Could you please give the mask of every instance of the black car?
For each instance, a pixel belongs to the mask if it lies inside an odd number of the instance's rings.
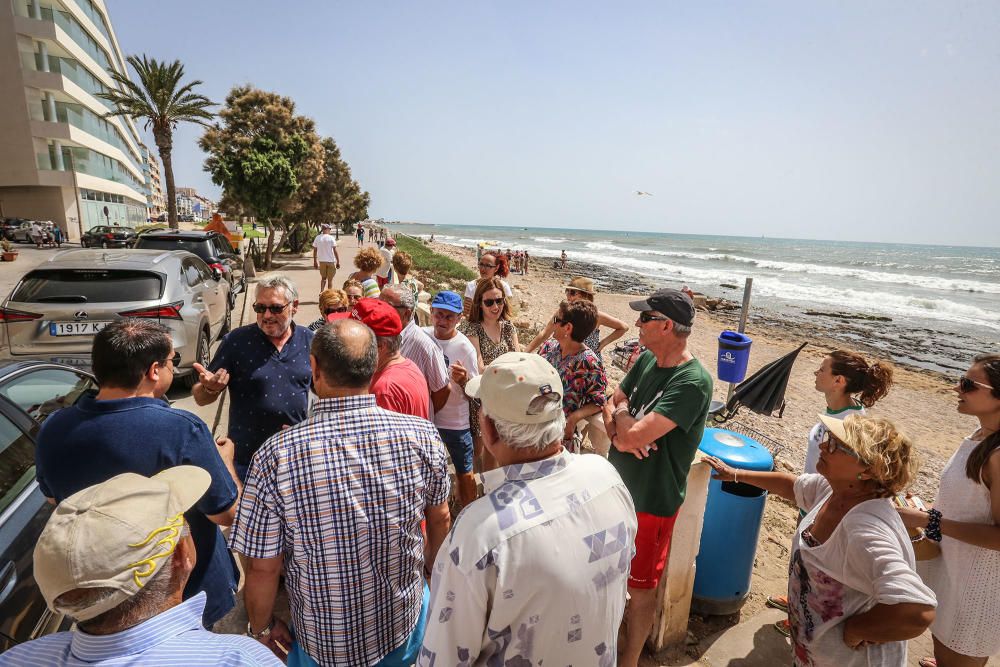
[[[64,364],[32,361],[18,361],[0,365],[0,653],[18,644],[58,630],[69,629],[69,620],[49,610],[33,578],[33,549],[53,509],[41,492],[35,476],[35,440],[41,423],[55,411],[74,404],[85,394],[96,391],[97,385],[93,375]]]
[[[222,233],[212,231],[162,230],[153,230],[140,235],[133,246],[137,249],[184,250],[195,254],[207,263],[210,268],[218,269],[231,284],[231,294],[233,298],[245,288],[246,280],[243,268],[243,260],[239,255],[239,251],[233,248],[229,241]]]
[[[136,233],[132,228],[120,226],[96,226],[91,228],[81,236],[80,242],[82,247],[86,248],[91,247],[112,248],[119,247],[131,247],[134,243],[136,239]]]

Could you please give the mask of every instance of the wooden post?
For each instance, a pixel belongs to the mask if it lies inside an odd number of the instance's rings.
[[[653,626],[647,644],[655,652],[672,645],[683,645],[686,639],[695,573],[695,562],[699,549],[711,470],[707,464],[700,461],[703,455],[699,450],[688,474],[685,500],[680,509],[674,528],[668,560],[657,593],[657,603]]]

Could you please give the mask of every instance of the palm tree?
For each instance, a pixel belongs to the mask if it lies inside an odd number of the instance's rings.
[[[125,72],[109,71],[110,75],[120,87],[99,95],[113,105],[113,110],[104,116],[128,116],[136,120],[145,119],[144,127],[151,130],[163,164],[167,193],[168,219],[171,228],[176,229],[178,225],[174,177],[172,167],[172,133],[179,122],[191,122],[206,126],[215,115],[207,108],[216,105],[205,96],[192,92],[193,88],[203,83],[200,79],[181,85],[185,69],[179,60],[169,63],[132,55],[126,59],[138,75],[139,83],[133,82]]]

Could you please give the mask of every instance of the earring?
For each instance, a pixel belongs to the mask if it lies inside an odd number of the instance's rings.
[[[856,476],[859,481],[863,480],[863,474],[861,473],[857,473],[857,476]]]

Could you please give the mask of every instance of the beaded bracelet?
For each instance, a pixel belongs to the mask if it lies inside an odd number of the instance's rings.
[[[925,536],[932,541],[939,542],[942,540],[942,536],[940,528],[940,522],[942,518],[941,512],[933,508],[928,511],[928,522],[924,532]]]

